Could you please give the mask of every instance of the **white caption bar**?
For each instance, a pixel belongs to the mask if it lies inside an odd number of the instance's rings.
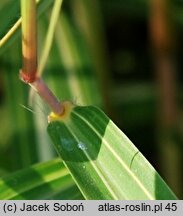
[[[179,200],[171,201],[166,200],[162,201],[102,201],[89,201],[81,200],[73,201],[67,200],[63,201],[53,200],[52,201],[48,200],[34,200],[29,201],[0,201],[0,216],[7,215],[24,215],[28,216],[28,215],[32,216],[39,215],[39,216],[46,215],[44,216],[52,215],[50,216],[59,215],[69,215],[82,216],[91,215],[98,216],[102,215],[119,216],[123,215],[127,216],[138,215],[144,216],[145,215],[152,216],[150,215],[159,216],[163,215],[170,216],[168,215],[174,216],[178,216],[182,215],[183,211],[183,201]]]

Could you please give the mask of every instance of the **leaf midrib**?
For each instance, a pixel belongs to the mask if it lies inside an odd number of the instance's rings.
[[[154,200],[154,198],[148,190],[149,189],[145,188],[141,181],[140,181],[136,175],[132,172],[121,158],[110,146],[107,142],[95,128],[82,116],[75,111],[73,109],[72,113],[73,113],[86,123],[94,132],[102,141],[109,150],[113,155],[120,163],[124,168],[132,177],[142,190],[149,198],[149,199]]]

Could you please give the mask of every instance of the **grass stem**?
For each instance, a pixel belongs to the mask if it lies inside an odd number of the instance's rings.
[[[44,44],[44,46],[40,61],[39,65],[38,66],[38,70],[37,72],[38,76],[42,76],[40,75],[42,74],[48,58],[49,52],[51,48],[52,43],[55,30],[55,29],[59,15],[60,10],[63,0],[55,0],[55,2],[52,11],[50,22],[48,29],[48,30]]]
[[[21,5],[22,25],[22,57],[23,59],[22,64],[23,62],[22,69],[20,75],[23,80],[28,83],[34,82],[36,78],[37,66],[37,31],[36,12],[36,1],[34,0],[21,0]]]
[[[22,24],[22,58],[23,62],[22,69],[20,72],[20,77],[23,81],[31,86],[40,96],[49,106],[53,112],[59,115],[63,113],[64,109],[62,105],[44,82],[39,76],[37,73],[37,27],[36,14],[37,16],[36,7],[36,1],[34,0],[21,0],[21,4]]]
[[[49,106],[53,112],[59,115],[61,115],[64,111],[64,109],[60,102],[58,100],[48,87],[42,79],[38,78],[34,81],[35,82],[29,84],[40,96]]]

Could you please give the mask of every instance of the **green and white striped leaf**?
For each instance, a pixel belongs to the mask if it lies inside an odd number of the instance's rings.
[[[60,119],[52,114],[49,117],[51,121],[48,126],[48,132],[52,139],[57,151],[70,171],[78,186],[86,199],[176,199],[176,197],[159,175],[129,139],[123,133],[102,111],[95,107],[91,106],[82,107],[80,106],[73,106],[68,102],[64,102],[65,112]]]
[[[21,170],[14,173],[13,174],[3,178],[0,178],[0,200],[19,199],[77,199],[83,199],[82,195],[76,186],[70,175],[68,171],[63,164],[60,159],[55,159],[48,162],[35,165],[27,169]]]
[[[29,90],[27,86],[18,79],[18,72],[21,67],[21,52],[20,39],[18,36],[15,41],[11,41],[11,47],[8,46],[0,59],[2,72],[2,79],[1,88],[3,88],[4,97],[3,106],[4,113],[2,113],[4,122],[2,124],[3,130],[0,136],[0,163],[0,167],[8,172],[24,168],[28,166],[42,161],[46,161],[51,159],[55,156],[50,144],[49,138],[46,132],[46,123],[47,108],[38,97],[35,96],[33,110],[34,114],[21,107],[20,104],[24,106],[32,109],[29,104],[27,105]],[[58,98],[70,100],[77,100],[77,103],[84,105],[89,104],[94,104],[101,107],[101,99],[97,83],[94,69],[84,40],[82,36],[67,13],[64,11],[61,18],[58,22],[58,27],[56,30],[56,38],[53,43],[53,46],[44,76],[45,81]],[[46,13],[40,18],[38,31],[42,36],[39,41],[44,41],[48,25],[48,18]],[[49,6],[46,0],[40,0],[40,8],[38,5],[38,12],[41,13],[41,11]],[[8,28],[3,31],[3,35],[7,32]],[[11,160],[5,156],[7,154],[10,156]],[[69,58],[69,63],[65,58]],[[49,0],[51,5],[52,0]],[[4,131],[7,133],[6,137]],[[1,47],[1,52],[3,52]]]

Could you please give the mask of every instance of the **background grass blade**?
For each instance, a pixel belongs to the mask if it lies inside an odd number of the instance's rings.
[[[79,0],[81,1],[74,0],[71,5],[74,17],[77,27],[82,33],[86,41],[88,47],[88,51],[91,57],[92,63],[95,68],[96,73],[99,84],[100,91],[102,98],[102,107],[106,112],[112,116],[112,108],[110,102],[110,84],[111,86],[109,73],[110,67],[109,62],[109,58],[107,50],[106,40],[103,19],[100,6],[101,1],[95,0],[97,1],[89,0]]]
[[[48,162],[35,165],[27,169],[22,170],[14,173],[6,177],[0,179],[0,189],[1,187],[0,199],[58,199],[83,199],[83,198],[67,170],[63,164],[60,159],[55,159]]]
[[[83,36],[80,32],[76,27],[74,23],[68,16],[68,14],[63,11],[57,25],[55,37],[56,42],[60,60],[62,66],[64,66],[65,71],[61,71],[61,76],[65,75],[66,71],[66,78],[65,85],[69,86],[62,90],[64,93],[69,87],[70,95],[67,99],[71,97],[71,100],[75,99],[80,104],[84,105],[93,104],[101,106],[101,96],[97,80],[96,82],[97,77],[95,73],[95,70],[92,63],[90,55],[88,52],[86,43]],[[60,89],[61,84],[58,88]],[[59,91],[57,90],[57,91],[59,95]]]
[[[181,91],[177,91],[177,97],[180,107],[180,111],[177,118],[180,128],[172,129],[167,135],[175,141],[174,146],[177,150],[173,151],[166,145],[162,145],[162,152],[159,148],[159,135],[165,132],[157,130],[157,126],[164,122],[157,120],[157,99],[158,95],[153,74],[153,62],[149,54],[150,48],[147,24],[150,8],[150,1],[138,0],[99,0],[94,1],[90,0],[69,0],[64,2],[61,15],[58,20],[52,46],[43,76],[46,83],[61,100],[67,100],[76,101],[78,105],[94,105],[103,109],[118,126],[124,130],[153,165],[157,169],[179,198],[183,198],[182,176],[183,135],[182,128],[182,109],[183,99]],[[27,86],[20,82],[18,78],[18,72],[21,67],[21,57],[20,34],[18,29],[6,43],[0,41],[0,155],[0,176],[6,176],[15,171],[32,165],[36,163],[51,160],[55,156],[56,152],[46,131],[48,110],[39,98],[35,97],[34,104],[32,108],[33,114],[21,107],[31,108],[27,104],[29,91]],[[111,176],[115,176],[113,168],[109,167],[108,163],[117,167],[116,178],[120,178],[119,185],[124,185],[129,181],[122,180],[123,169],[118,167],[112,153],[101,141],[102,136],[109,142],[112,147],[125,162],[138,179],[143,181],[147,177],[146,185],[155,199],[172,198],[171,194],[157,173],[141,159],[141,154],[135,149],[125,147],[131,145],[128,140],[127,145],[122,142],[117,143],[116,139],[106,131],[115,131],[119,137],[123,137],[113,123],[105,121],[106,129],[100,129],[101,137],[92,132],[93,140],[81,132],[85,129],[86,124],[80,122],[78,126],[72,116],[69,124],[65,119],[58,126],[66,130],[62,142],[67,144],[67,139],[78,143],[79,149],[84,148],[81,136],[86,137],[85,141],[95,147],[95,153],[91,161],[93,165],[97,164],[98,173],[94,169],[93,177],[90,171],[94,168],[88,166],[86,155],[79,154],[84,158],[82,163],[77,156],[78,162],[72,161],[73,155],[68,161],[66,151],[62,155],[86,198],[96,199],[96,197],[115,198],[104,186],[99,185],[109,180],[109,186],[114,185]],[[20,16],[19,1],[11,0],[2,0],[0,6],[1,19],[0,24],[0,38],[4,37]],[[178,64],[178,82],[182,83],[183,77],[181,72],[182,66],[182,46],[180,41],[183,36],[181,29],[183,25],[182,13],[183,5],[180,0],[172,1],[171,13],[175,20],[177,38],[176,42],[178,46],[176,50],[179,54],[176,60]],[[45,37],[50,20],[52,0],[39,0],[38,9],[39,17],[38,22],[39,42],[38,52],[40,58],[44,45]],[[178,174],[180,185],[171,184],[177,179],[175,175],[167,175],[171,161],[175,159],[179,162],[175,170]],[[105,47],[101,46],[105,37],[109,51],[109,58],[107,62],[101,62]],[[106,83],[106,74],[102,68],[108,68],[111,84],[108,89]],[[80,164],[84,177],[79,182],[76,169]],[[106,87],[110,94],[109,105],[105,106],[105,96],[101,91],[107,92]],[[72,194],[68,190],[63,194],[61,189],[61,198],[72,199]],[[59,193],[44,196],[59,199]],[[101,124],[93,114],[94,120],[101,128]],[[131,193],[119,197],[127,198],[132,197]],[[96,147],[101,143],[98,154]],[[103,28],[104,38],[100,35]],[[82,115],[89,122],[89,117]],[[39,194],[39,187],[34,191]],[[89,192],[86,191],[89,184]],[[32,193],[31,197],[37,197]],[[130,153],[126,154],[128,148]],[[102,41],[98,41],[98,36]],[[171,159],[167,156],[171,154]],[[29,198],[29,193],[25,196]],[[98,178],[98,174],[102,179]]]
[[[1,23],[0,21],[1,30],[0,28],[0,43],[1,53],[5,50],[7,46],[3,49],[2,48],[6,43],[7,41],[8,43],[8,44],[16,38],[16,36],[14,38],[11,36],[16,35],[17,35],[17,31],[20,27],[21,23],[21,17],[19,18],[20,3],[19,1],[15,1],[11,0],[2,5],[2,9],[0,5],[1,20],[4,21]],[[45,11],[51,4],[54,1],[50,0],[37,0],[36,2],[38,5],[38,15],[39,15]],[[12,38],[12,40],[8,40],[11,38]],[[4,22],[5,19],[7,21],[5,22]]]
[[[28,88],[24,84],[20,82],[17,76],[17,72],[18,70],[17,66],[17,62],[20,62],[20,55],[15,55],[9,50],[7,56],[11,64],[7,64],[9,63],[5,59],[2,65],[3,71],[3,80],[6,87],[7,85],[7,89],[5,93],[5,102],[4,106],[6,107],[7,117],[7,122],[9,122],[8,126],[9,127],[5,129],[9,132],[9,140],[2,140],[4,144],[1,149],[0,154],[0,163],[5,165],[6,169],[10,171],[27,167],[32,164],[40,161],[38,156],[36,142],[34,142],[35,136],[34,123],[33,118],[33,114],[21,107],[21,104],[25,105],[25,102],[28,96]],[[12,50],[16,49],[19,50],[20,48],[19,44],[17,43],[12,45]],[[7,160],[7,156],[5,158],[4,155],[9,155],[8,162]],[[9,160],[10,157],[13,160]]]
[[[3,99],[0,105],[1,124],[0,143],[0,167],[7,172],[27,167],[35,163],[52,159],[55,155],[55,152],[50,144],[50,140],[46,132],[47,119],[48,109],[37,96],[34,99],[33,110],[34,114],[21,107],[20,104],[24,106],[30,108],[30,107],[27,103],[29,92],[29,88],[18,79],[18,72],[21,67],[21,54],[20,37],[9,39],[11,43],[11,47],[4,46],[7,50],[0,56],[1,68],[0,79]],[[58,26],[56,29],[56,35],[53,42],[53,46],[45,69],[44,78],[53,91],[58,97],[62,99],[77,100],[77,103],[81,103],[81,99],[87,104],[101,105],[101,100],[100,93],[96,79],[95,72],[87,50],[86,44],[82,36],[73,21],[69,18],[67,13],[63,11],[63,15],[58,21]],[[50,10],[49,12],[44,14],[39,22],[39,40],[40,48],[44,46],[43,42],[46,34],[49,20]],[[38,12],[48,6],[46,2],[42,0],[38,8]],[[69,63],[61,57],[67,52],[68,53],[67,57],[72,60]],[[77,91],[73,91],[73,83],[76,83],[78,88]],[[6,157],[7,153],[11,159],[11,161]]]
[[[155,170],[133,144],[102,111],[97,108],[92,106],[84,107],[77,106],[73,108],[71,104],[65,103],[66,111],[65,116],[61,119],[50,123],[48,127],[48,131],[58,152],[63,159],[67,167],[68,167],[76,182],[86,199],[175,199],[175,196],[168,187]]]

